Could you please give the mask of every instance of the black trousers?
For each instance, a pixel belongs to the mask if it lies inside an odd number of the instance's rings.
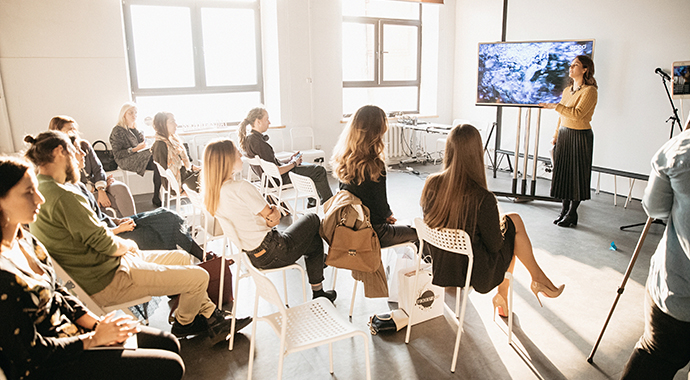
[[[682,369],[690,360],[690,322],[680,321],[668,315],[658,308],[648,293],[645,300],[645,332],[636,345],[626,366],[621,379],[627,380],[646,379],[672,379],[678,370]]]
[[[183,376],[185,369],[184,362],[179,355],[180,349],[179,343],[175,337],[169,333],[145,326],[141,326],[141,331],[137,336],[139,349],[131,350],[122,349],[92,350],[83,351],[75,360],[45,367],[32,378],[49,379],[112,379],[116,380],[129,379],[179,379]]]

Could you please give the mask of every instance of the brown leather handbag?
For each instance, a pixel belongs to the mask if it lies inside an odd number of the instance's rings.
[[[358,230],[350,228],[342,223],[336,226],[330,246],[326,264],[333,267],[360,271],[365,272],[375,272],[381,264],[381,250],[379,240],[368,219],[366,225]]]

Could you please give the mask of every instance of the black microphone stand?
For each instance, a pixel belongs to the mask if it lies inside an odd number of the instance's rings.
[[[662,75],[660,75],[669,101],[672,109],[673,113],[666,121],[666,124],[670,120],[672,121],[669,138],[670,140],[673,136],[674,127],[677,121],[680,130],[682,133],[682,128],[681,121],[678,115],[678,111],[673,102],[671,94],[669,90],[666,77]]]
[[[673,137],[674,128],[677,122],[680,130],[682,133],[682,127],[680,119],[678,115],[678,111],[673,102],[669,89],[666,76],[659,74],[661,78],[669,101],[672,109],[672,115],[666,120],[666,124],[669,120],[672,121],[670,132],[669,140]],[[645,223],[637,223],[629,225],[621,226],[619,230],[624,230],[628,228],[637,227],[645,225]],[[660,224],[665,226],[665,224],[662,220],[656,219],[651,223],[656,224]]]

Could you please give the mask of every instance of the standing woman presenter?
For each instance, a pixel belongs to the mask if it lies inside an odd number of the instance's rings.
[[[590,122],[598,100],[597,83],[594,77],[594,63],[588,56],[580,55],[573,60],[569,69],[570,84],[564,91],[560,103],[539,104],[542,108],[555,109],[559,114],[559,119],[552,143],[554,147],[554,159],[552,183],[550,195],[555,198],[562,200],[562,209],[554,224],[563,227],[577,226],[578,220],[577,209],[581,201],[590,199],[590,189],[593,148],[593,134]]]

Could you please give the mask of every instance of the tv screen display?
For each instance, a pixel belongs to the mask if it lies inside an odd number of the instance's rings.
[[[583,40],[579,41],[540,41],[480,43],[478,50],[478,68],[477,105],[526,106],[536,106],[540,103],[558,103],[561,98],[562,92],[568,83],[568,69],[572,60],[579,55],[587,55],[591,58],[593,53],[594,40]]]
[[[673,62],[673,99],[679,99],[690,98],[690,61],[682,61],[678,62]]]

